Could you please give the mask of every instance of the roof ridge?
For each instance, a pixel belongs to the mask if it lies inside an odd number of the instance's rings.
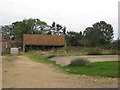
[[[22,34],[25,35],[39,35],[43,36],[41,35],[46,36],[65,36],[63,35],[49,35],[37,34]]]

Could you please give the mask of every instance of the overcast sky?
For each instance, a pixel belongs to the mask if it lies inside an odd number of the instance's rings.
[[[120,0],[0,0],[0,25],[2,25],[11,24],[11,23],[16,21],[20,21],[24,19],[34,18],[38,18],[43,21],[47,22],[49,25],[54,21],[57,23],[62,24],[62,25],[67,27],[67,30],[72,31],[83,31],[88,27],[92,26],[92,24],[93,24],[100,21],[105,21],[113,26],[115,35],[114,35],[116,39],[118,36],[118,1]]]

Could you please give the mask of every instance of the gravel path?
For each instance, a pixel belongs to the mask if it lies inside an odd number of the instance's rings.
[[[31,60],[27,57],[23,56],[19,56],[13,57],[12,55],[12,61],[4,60],[3,61],[3,67],[2,72],[3,78],[2,82],[3,88],[109,88],[118,87],[118,79],[114,78],[115,79],[109,78],[95,77],[91,76],[81,75],[74,75],[62,73],[57,69],[52,67],[51,65],[40,63],[35,62]],[[5,57],[2,59],[8,58],[10,57]]]
[[[56,61],[56,64],[58,64],[62,66],[64,66],[69,65],[71,61],[77,58],[85,58],[89,60],[91,62],[96,62],[109,61],[118,61],[118,55],[98,55],[96,56],[91,55],[87,56],[68,56],[58,57],[54,57],[49,60]]]

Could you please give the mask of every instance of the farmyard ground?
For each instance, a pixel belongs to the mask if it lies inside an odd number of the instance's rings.
[[[3,70],[2,75],[3,73],[3,88],[111,88],[118,87],[118,79],[116,78],[107,78],[91,76],[81,75],[75,75],[63,73],[59,72],[56,68],[51,67],[51,65],[47,64],[46,64],[35,62],[29,59],[28,57],[24,56],[10,56],[12,59],[7,60],[3,60]],[[7,56],[3,56],[3,59],[5,58],[9,58],[9,56]]]

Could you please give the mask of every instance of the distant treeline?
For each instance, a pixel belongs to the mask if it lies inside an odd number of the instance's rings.
[[[15,39],[15,38],[23,40],[23,34],[36,34],[53,35],[65,35],[66,41],[67,42],[67,46],[74,46],[91,47],[103,47],[110,49],[112,48],[117,49],[118,47],[118,41],[120,40],[113,41],[113,29],[112,25],[105,22],[106,21],[101,21],[96,23],[91,26],[93,27],[86,27],[86,28],[83,33],[81,31],[77,32],[73,31],[68,31],[66,27],[59,24],[53,21],[52,25],[48,25],[46,22],[42,21],[39,19],[35,19],[29,18],[31,19],[25,19],[21,21],[14,22],[10,25],[4,25],[0,27],[1,29],[2,37],[5,38],[10,38]]]

